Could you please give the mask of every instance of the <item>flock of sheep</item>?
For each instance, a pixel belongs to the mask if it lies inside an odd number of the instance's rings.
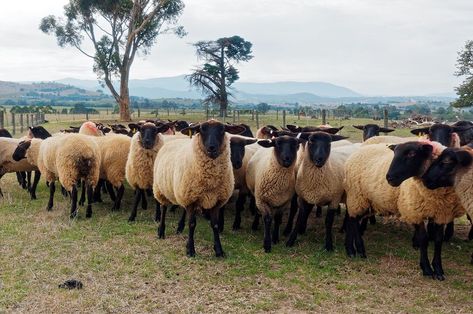
[[[342,229],[345,233],[345,247],[348,256],[366,257],[363,237],[368,221],[375,224],[375,215],[393,215],[415,227],[412,245],[420,251],[420,267],[424,275],[440,280],[444,279],[441,256],[442,242],[452,237],[454,219],[466,213],[473,217],[473,144],[473,122],[461,121],[453,125],[437,124],[427,128],[412,130],[417,137],[404,138],[378,135],[394,131],[371,124],[355,127],[363,131],[363,143],[353,143],[337,133],[342,129],[328,126],[302,127],[291,125],[281,129],[266,125],[258,130],[255,139],[248,125],[224,124],[215,120],[192,124],[182,121],[171,122],[149,120],[131,124],[106,126],[88,121],[79,128],[73,128],[52,135],[42,127],[30,128],[29,134],[21,139],[12,139],[6,130],[0,130],[0,177],[9,172],[16,172],[19,182],[28,188],[32,199],[36,198],[35,190],[41,175],[51,190],[47,209],[52,210],[56,187],[54,182],[59,181],[63,193],[71,198],[71,219],[77,216],[78,206],[87,203],[86,217],[92,217],[92,204],[101,200],[101,193],[106,192],[113,202],[112,210],[119,210],[124,193],[125,178],[134,191],[134,199],[129,221],[135,221],[138,207],[147,208],[147,198],[152,194],[156,201],[155,221],[159,221],[158,238],[165,238],[166,215],[168,208],[178,206],[184,208],[177,231],[182,232],[187,218],[189,233],[186,250],[188,256],[195,256],[194,235],[197,214],[203,214],[210,222],[214,237],[214,249],[217,257],[225,256],[219,237],[224,225],[224,207],[238,190],[233,230],[241,228],[241,215],[247,198],[254,218],[252,229],[257,229],[261,218],[264,225],[263,250],[270,253],[271,245],[279,242],[283,214],[289,209],[288,221],[283,233],[287,238],[286,246],[293,246],[298,235],[305,232],[308,218],[314,207],[319,218],[323,206],[327,206],[325,221],[325,250],[333,251],[332,230],[335,215],[340,212],[340,204],[345,204],[346,212]],[[434,241],[434,258],[429,262],[427,251],[429,241]],[[35,173],[31,184],[31,172]],[[473,230],[468,236],[473,239]]]

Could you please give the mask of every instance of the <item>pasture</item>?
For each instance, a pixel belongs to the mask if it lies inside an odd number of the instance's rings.
[[[251,231],[252,218],[248,210],[243,213],[242,229],[238,231],[231,230],[234,213],[234,206],[227,206],[225,228],[221,237],[226,259],[214,258],[212,232],[203,216],[197,218],[196,238],[196,258],[185,257],[187,229],[179,236],[175,232],[181,209],[168,213],[166,239],[156,239],[157,224],[152,220],[154,205],[150,202],[148,210],[139,210],[136,222],[130,224],[127,220],[131,208],[132,192],[127,185],[121,211],[110,212],[112,204],[107,195],[103,195],[104,203],[94,204],[94,213],[92,219],[85,219],[85,208],[80,206],[78,218],[69,220],[69,200],[56,192],[54,211],[45,211],[49,191],[42,180],[38,187],[38,200],[31,201],[27,193],[20,188],[13,174],[7,174],[0,182],[4,195],[0,202],[0,312],[66,313],[71,312],[232,312],[373,312],[407,312],[411,313],[444,312],[473,313],[473,266],[469,264],[473,243],[465,241],[470,225],[465,218],[458,220],[453,240],[444,246],[443,259],[447,280],[442,282],[422,277],[418,265],[418,252],[411,247],[412,228],[390,219],[379,218],[376,226],[369,225],[365,237],[367,259],[348,259],[345,254],[344,235],[334,231],[334,252],[328,253],[323,250],[324,236],[324,221],[312,214],[306,234],[300,237],[293,248],[284,247],[285,238],[266,255],[262,248],[263,230]],[[341,134],[355,141],[361,141],[361,132],[352,128],[352,124],[374,123],[368,119],[328,120],[332,126],[346,125]],[[69,279],[79,279],[84,285],[83,290],[58,290],[58,285]],[[287,124],[312,125],[321,124],[318,120],[288,116]],[[43,126],[53,132],[81,122],[53,122]],[[260,116],[260,124],[282,124],[274,115]],[[170,119],[203,120],[202,116],[165,116]],[[344,216],[336,216],[334,229],[338,231]],[[408,136],[409,130],[395,130],[391,135]],[[240,122],[249,123],[255,131],[255,122],[247,117]]]

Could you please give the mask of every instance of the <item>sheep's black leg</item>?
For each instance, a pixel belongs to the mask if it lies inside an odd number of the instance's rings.
[[[21,186],[23,185],[22,181],[22,177],[21,172],[16,172],[16,174],[17,180],[19,185]]]
[[[218,216],[218,230],[220,233],[223,232],[224,228],[224,216],[225,206],[223,206],[217,211],[219,211]]]
[[[470,228],[470,230],[468,236],[468,240],[473,240],[473,224]]]
[[[162,213],[161,210],[161,204],[156,199],[155,215],[154,219],[156,223],[160,221],[161,213]]]
[[[325,250],[329,251],[333,251],[333,240],[332,231],[334,219],[334,217],[338,209],[334,209],[328,208],[325,220],[326,235],[325,236]]]
[[[441,281],[445,280],[444,273],[442,265],[442,259],[441,255],[442,247],[444,239],[444,225],[442,224],[435,224],[435,228],[434,249],[434,256],[432,262],[432,269],[433,267],[434,274],[433,278]]]
[[[282,212],[279,212],[274,215],[274,224],[272,238],[272,243],[276,244],[279,243],[279,236],[280,226],[282,222]]]
[[[103,184],[101,186],[102,193],[107,194],[108,192],[108,190],[106,184],[108,181],[104,179],[103,180]]]
[[[30,195],[32,200],[33,200],[37,199],[36,194],[37,185],[38,185],[41,175],[40,171],[35,171],[34,174],[33,182],[32,186],[30,190]]]
[[[54,200],[55,188],[55,183],[54,181],[49,183],[50,194],[48,203],[47,208],[48,211],[52,210]]]
[[[116,198],[114,204],[113,208],[112,206],[112,211],[117,210],[119,210],[121,206],[121,202],[123,197],[125,188],[123,184],[122,183],[118,189],[117,188],[117,193]]]
[[[361,218],[360,229],[359,227],[361,236],[363,236],[365,231],[366,231],[369,219],[371,216],[369,217],[365,217]]]
[[[422,223],[416,226],[416,227],[418,231],[417,234],[417,238],[418,236],[417,242],[419,245],[420,256],[420,260],[419,264],[424,276],[433,276],[433,271],[430,265],[428,257],[428,251],[429,236],[425,228],[424,223]]]
[[[96,188],[95,186],[94,195],[94,201],[100,203],[104,202],[103,201],[101,197],[102,187],[104,181],[103,179],[99,179]]]
[[[322,208],[321,206],[317,206],[316,209],[316,218],[318,218],[322,217]]]
[[[83,206],[85,204],[86,194],[86,183],[84,182],[82,182],[81,189],[81,194],[79,202],[79,206]]]
[[[86,210],[86,218],[91,218],[92,216],[92,204],[94,199],[93,198],[94,190],[91,184],[87,184],[87,188],[86,186],[87,192],[87,202],[88,202]],[[83,185],[86,185],[85,181],[84,183],[83,181]]]
[[[135,192],[135,196],[133,206],[129,219],[128,219],[130,222],[135,221],[137,213],[137,208],[141,198],[141,194],[142,194],[140,189],[136,189]]]
[[[236,209],[234,222],[232,228],[233,230],[237,230],[241,228],[241,213],[244,209],[244,205],[246,200],[246,194],[239,192],[238,198],[236,202],[235,209]]]
[[[160,239],[164,239],[165,237],[165,220],[167,208],[167,206],[162,206],[160,221],[160,224],[158,228],[158,238]]]
[[[353,258],[356,256],[356,251],[354,245],[354,232],[355,234],[354,225],[357,223],[355,218],[350,217],[347,212],[345,219],[346,223],[345,230],[345,245],[346,253],[348,257]]]
[[[313,207],[313,205],[308,203],[301,199],[299,199],[299,209],[296,222],[296,226],[295,227],[292,231],[286,243],[287,248],[288,247],[292,247],[294,244],[297,238],[300,229],[303,228],[304,222],[304,218],[308,216],[306,213],[309,209]]]
[[[308,220],[310,214],[313,209],[314,206],[313,205],[311,206],[307,206],[302,217],[301,225],[300,226],[298,230],[298,231],[300,235],[305,234],[307,228]]]
[[[190,211],[189,216],[189,231],[188,240],[186,248],[187,248],[187,252],[186,252],[189,257],[194,257],[195,255],[194,237],[194,233],[196,226],[196,215],[194,211]],[[218,231],[217,229],[217,233],[218,235]]]
[[[251,214],[256,215],[257,213],[255,198],[252,194],[250,197],[250,202],[249,206],[250,212]]]
[[[220,215],[222,211],[220,209],[214,208],[210,211],[210,224],[213,231],[214,241],[214,250],[217,258],[218,257],[224,257],[225,255],[224,251],[223,251],[220,239],[220,220],[219,215]]]
[[[358,254],[361,258],[366,258],[366,254],[364,244],[364,242],[361,235],[359,221],[360,223],[360,219],[361,218],[358,217],[354,218],[349,218],[353,220],[354,235],[354,239],[356,250]]]
[[[64,187],[61,185],[61,192],[64,197],[68,197],[69,195],[68,191],[66,191]]]
[[[419,250],[420,245],[418,241],[419,241],[419,234],[418,236],[420,226],[416,224],[417,225],[414,225],[415,230],[412,238],[412,247],[417,250],[418,248]]]
[[[375,225],[376,223],[376,217],[374,214],[370,216],[369,219],[370,225]]]
[[[291,202],[290,210],[289,214],[287,224],[283,232],[284,237],[285,236],[288,236],[291,232],[293,228],[293,223],[295,216],[297,212],[298,207],[297,202],[297,196],[296,194],[292,197]]]
[[[143,210],[147,210],[147,198],[146,193],[144,189],[139,189],[141,194],[142,202],[142,208]]]
[[[427,228],[428,237],[429,241],[433,241],[435,237],[435,228],[433,220],[429,219],[428,221]]]
[[[176,233],[179,234],[183,232],[185,225],[185,223],[187,211],[186,212],[185,208],[180,219],[178,223],[178,225]]]
[[[108,181],[105,181],[105,184],[106,190],[108,193],[112,202],[115,202],[118,196],[118,194],[116,197],[113,185]]]
[[[271,229],[272,219],[271,215],[267,213],[263,216],[264,226],[264,244],[263,242],[264,251],[267,253],[271,252]]]
[[[344,233],[346,231],[347,227],[347,223],[349,215],[348,214],[348,210],[346,210],[345,215],[343,220],[342,225],[339,230],[339,233]]]
[[[261,213],[260,215],[257,211],[257,213],[255,213],[254,218],[252,225],[252,227],[251,227],[253,231],[259,230],[258,229],[259,225],[259,220],[261,216]]]
[[[77,187],[75,184],[72,188],[71,197],[71,209],[70,218],[72,219],[76,217],[77,215],[77,202],[78,194]]]
[[[27,185],[27,189],[30,193],[31,189],[31,177],[32,173],[33,172],[29,171],[27,172],[26,173]]]
[[[179,206],[175,205],[171,205],[170,212],[173,213],[174,213]]]
[[[454,232],[454,222],[452,221],[446,225],[444,237],[443,237],[445,242],[449,242],[453,236]]]

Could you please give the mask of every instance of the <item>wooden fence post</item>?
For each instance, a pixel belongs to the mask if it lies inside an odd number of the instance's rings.
[[[240,112],[238,109],[237,114],[237,122],[240,123]]]
[[[252,119],[254,122],[255,116],[255,110],[252,110]]]
[[[86,111],[85,116],[86,121],[90,120],[89,119],[89,115],[88,111]]]
[[[280,119],[279,118],[278,114],[279,110],[277,108],[276,111],[276,120]]]
[[[16,133],[15,117],[15,113],[12,112],[11,114],[12,120],[11,118],[12,124],[12,135],[15,135]]]
[[[301,114],[300,110],[300,108],[297,113],[298,116],[298,120],[300,120],[300,112]]]
[[[283,126],[286,127],[286,110],[283,110],[282,114]]]
[[[20,114],[20,132],[23,133],[24,129],[24,125],[23,114]]]
[[[0,110],[0,128],[4,128],[4,114],[3,110]]]
[[[327,114],[326,109],[322,109],[322,125],[325,125],[326,123],[326,118]]]
[[[256,111],[256,126],[258,130],[259,128],[259,113],[260,112]]]
[[[232,122],[235,123],[236,121],[236,110],[233,110],[232,117]]]
[[[384,127],[387,128],[388,126],[388,112],[387,108],[384,108],[383,112],[384,120]]]

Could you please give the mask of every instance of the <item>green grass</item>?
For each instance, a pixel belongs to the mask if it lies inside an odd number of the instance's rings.
[[[422,277],[418,268],[418,252],[411,248],[411,228],[391,220],[378,218],[376,226],[369,226],[365,238],[368,259],[347,259],[344,249],[344,235],[334,231],[335,252],[328,253],[323,250],[324,234],[324,220],[311,217],[307,234],[300,236],[294,248],[286,248],[283,242],[274,246],[271,254],[264,254],[262,247],[263,231],[250,231],[251,219],[249,212],[243,212],[242,230],[235,232],[230,229],[234,213],[232,205],[227,207],[225,230],[220,238],[227,256],[224,260],[214,257],[212,233],[207,221],[199,216],[195,235],[197,256],[193,258],[185,257],[186,229],[183,235],[175,235],[175,229],[182,210],[168,214],[166,239],[158,240],[152,210],[139,210],[136,223],[127,222],[133,193],[127,186],[122,211],[110,213],[111,203],[105,194],[103,204],[94,204],[94,213],[91,219],[85,219],[85,209],[80,207],[78,219],[69,220],[69,201],[57,192],[53,211],[47,212],[45,208],[49,192],[42,180],[39,185],[38,200],[30,201],[27,193],[19,188],[14,175],[8,174],[0,183],[5,196],[0,202],[0,312],[205,312],[355,312],[405,312],[414,313],[437,312],[473,312],[473,266],[469,264],[473,243],[465,241],[469,225],[464,219],[457,223],[455,236],[452,242],[444,246],[443,255],[447,279],[444,283]],[[83,281],[84,289],[72,291],[58,289],[59,284],[72,277]],[[360,140],[362,134],[347,125],[366,123],[370,120],[339,121],[348,126],[342,131],[356,141]],[[53,132],[67,126],[69,122],[45,124]],[[263,122],[278,125],[273,115]],[[396,135],[407,135],[410,130],[396,130]],[[340,228],[341,217],[336,217],[334,229]],[[307,124],[316,125],[321,122],[312,120]]]

